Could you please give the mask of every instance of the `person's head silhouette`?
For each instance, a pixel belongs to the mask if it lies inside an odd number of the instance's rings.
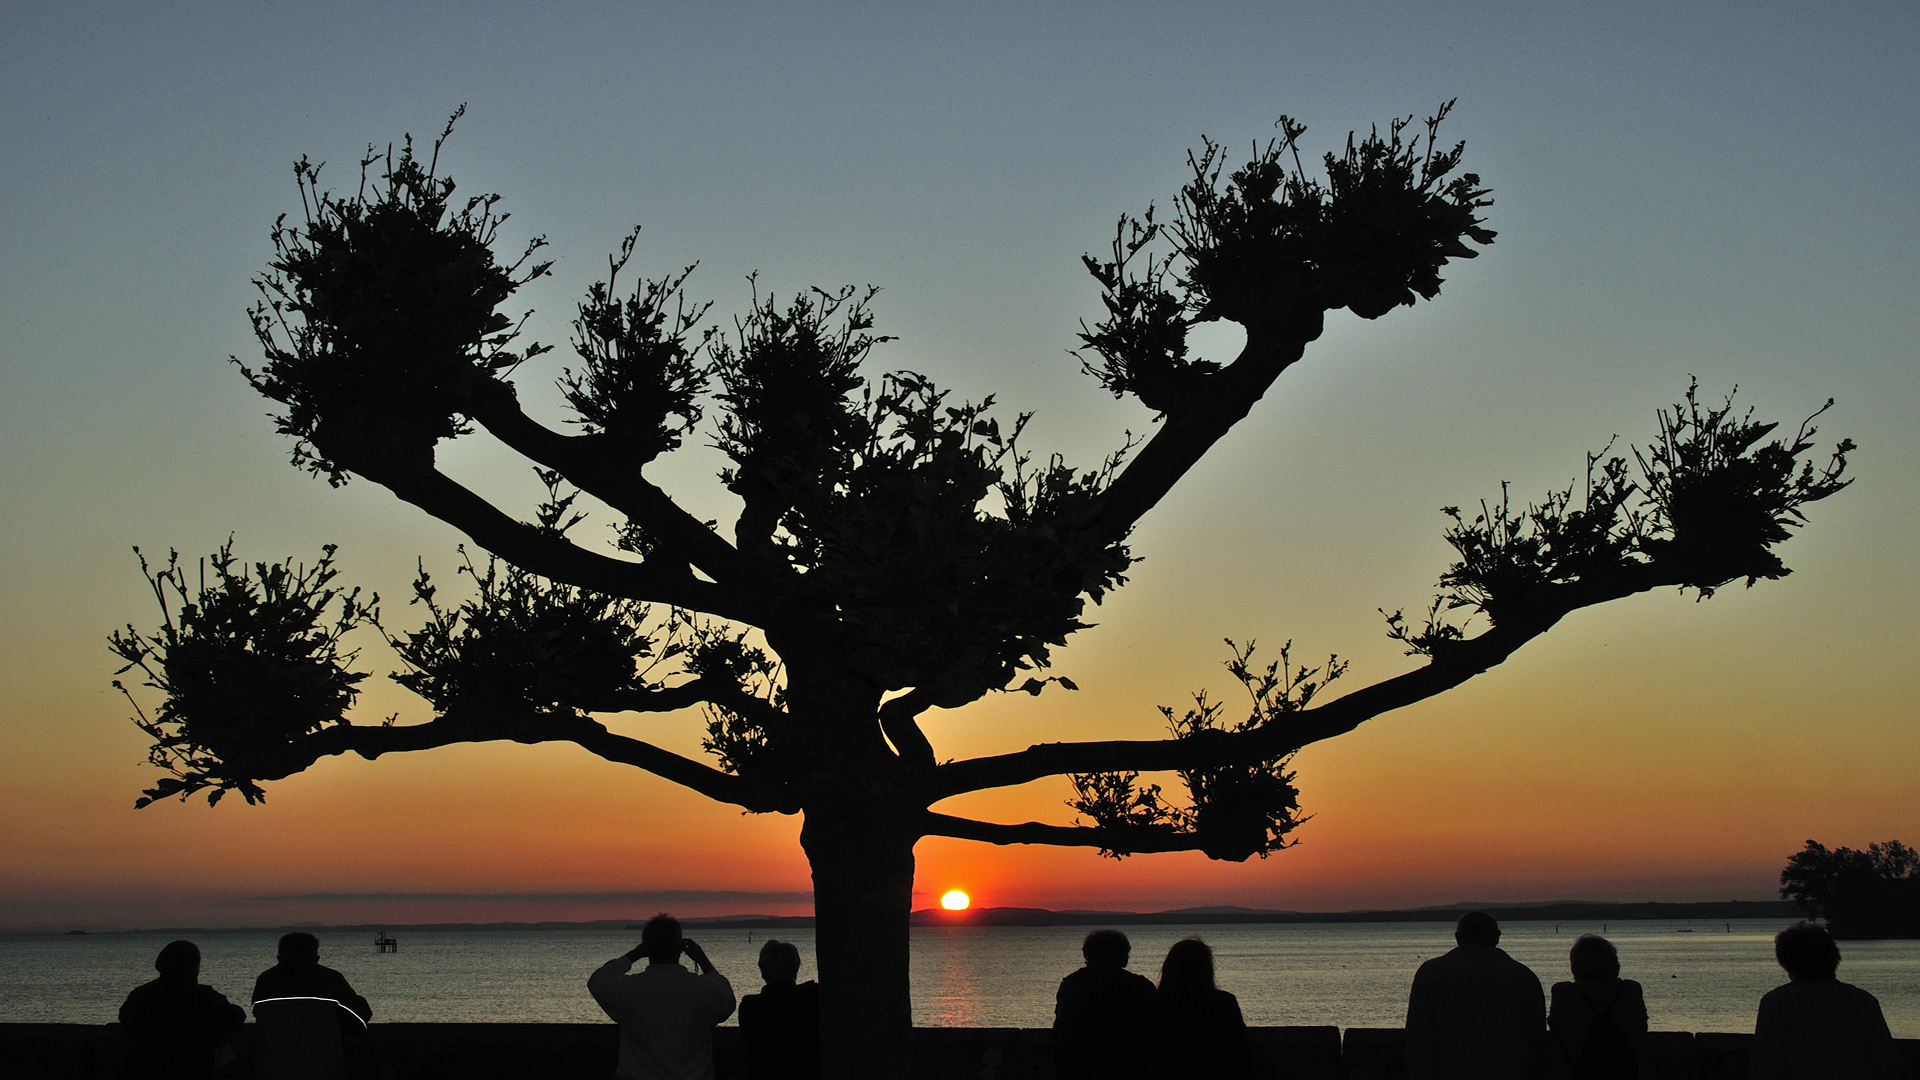
[[[197,981],[201,960],[201,953],[193,942],[186,940],[176,940],[163,947],[153,965],[163,978],[190,981]]]
[[[280,963],[293,965],[318,963],[320,949],[318,939],[310,933],[296,931],[285,934],[279,939],[277,953]]]
[[[652,963],[676,963],[681,953],[684,941],[680,922],[669,914],[660,913],[648,921],[643,927],[641,937],[641,951],[646,954]]]
[[[1473,911],[1462,915],[1456,923],[1455,938],[1459,946],[1497,946],[1500,940],[1500,931],[1497,921],[1490,915],[1483,911]]]
[[[1178,995],[1209,991],[1215,989],[1215,974],[1213,954],[1209,946],[1199,937],[1190,937],[1177,942],[1172,946],[1163,963],[1159,985],[1160,992]]]
[[[798,948],[791,943],[775,939],[770,939],[763,944],[759,954],[758,965],[764,981],[769,985],[791,985],[796,981],[801,962]]]
[[[1824,928],[1803,921],[1785,928],[1775,938],[1775,952],[1778,963],[1796,981],[1835,979],[1841,954],[1830,933]]]
[[[1583,934],[1577,938],[1569,952],[1569,966],[1576,982],[1594,979],[1618,978],[1620,967],[1617,950],[1613,944],[1604,937],[1591,934]]]
[[[1086,935],[1082,947],[1083,956],[1086,966],[1093,968],[1125,968],[1130,958],[1130,941],[1124,933],[1113,929],[1097,929]]]

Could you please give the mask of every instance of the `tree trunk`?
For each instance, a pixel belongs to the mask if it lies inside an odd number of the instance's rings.
[[[901,829],[903,814],[877,805],[861,805],[808,808],[801,838],[812,867],[816,921],[816,960],[822,996],[822,1052],[825,1080],[908,1080],[912,1068],[909,925],[914,874],[913,837]]]

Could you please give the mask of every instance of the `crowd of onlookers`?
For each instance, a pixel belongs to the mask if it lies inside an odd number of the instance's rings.
[[[1405,1064],[1411,1080],[1653,1080],[1659,1075],[1647,1050],[1648,1014],[1639,982],[1621,978],[1617,949],[1600,935],[1581,935],[1569,951],[1572,980],[1552,985],[1550,1006],[1537,974],[1499,948],[1499,924],[1485,912],[1469,912],[1456,923],[1456,948],[1419,966],[1413,982],[1406,1015]],[[1235,1078],[1252,1071],[1246,1028],[1234,995],[1215,987],[1211,951],[1196,937],[1175,943],[1162,966],[1159,985],[1126,970],[1130,943],[1120,931],[1100,930],[1089,934],[1083,946],[1085,966],[1061,981],[1054,1023],[1056,1075],[1063,1080],[1139,1075],[1160,1078]],[[1908,1075],[1880,1008],[1872,994],[1837,980],[1839,950],[1825,929],[1801,922],[1776,935],[1775,955],[1790,981],[1761,998],[1750,1057],[1749,1080],[1896,1080]]]
[[[1639,982],[1621,978],[1617,949],[1602,936],[1581,935],[1568,953],[1572,979],[1552,985],[1550,1000],[1534,972],[1499,948],[1499,924],[1484,912],[1469,912],[1455,925],[1456,948],[1421,965],[1413,981],[1406,1016],[1405,1065],[1412,1080],[1645,1080],[1659,1076],[1647,1050],[1648,1015]],[[1059,984],[1053,1029],[1056,1075],[1062,1080],[1150,1077],[1156,1080],[1234,1080],[1253,1068],[1247,1029],[1235,995],[1216,986],[1212,951],[1199,937],[1176,942],[1161,964],[1158,983],[1128,970],[1131,942],[1117,929],[1088,933],[1082,948],[1085,964]],[[1777,934],[1774,955],[1790,980],[1760,999],[1750,1057],[1749,1080],[1894,1080],[1908,1075],[1874,995],[1838,980],[1839,949],[1824,928],[1801,922]],[[626,1080],[713,1080],[712,1029],[736,1010],[733,987],[673,917],[661,914],[644,925],[638,946],[591,973],[587,990],[621,1029],[616,1077]],[[339,972],[319,964],[319,942],[309,933],[282,936],[276,964],[259,975],[252,995],[257,1080],[343,1080],[347,1037],[371,1021],[371,1008]],[[159,978],[135,988],[120,1010],[138,1076],[160,1080],[203,1080],[222,1064],[223,1044],[246,1021],[246,1011],[198,980],[200,950],[190,941],[174,941],[155,960]],[[759,951],[763,989],[737,1002],[749,1074],[755,1080],[816,1080],[820,1075],[820,985],[796,982],[801,962],[794,944],[771,939]]]
[[[1406,1066],[1412,1080],[1562,1078],[1608,1080],[1658,1077],[1647,1048],[1648,1016],[1640,984],[1622,977],[1616,948],[1602,936],[1582,934],[1568,952],[1572,979],[1552,985],[1550,1007],[1535,973],[1499,948],[1499,924],[1485,912],[1469,912],[1455,925],[1456,948],[1421,965],[1412,984],[1406,1020]],[[1870,993],[1836,979],[1840,952],[1825,928],[1799,922],[1775,936],[1775,956],[1790,981],[1761,997],[1749,1058],[1748,1080],[1902,1080],[1909,1075],[1877,1001]]]

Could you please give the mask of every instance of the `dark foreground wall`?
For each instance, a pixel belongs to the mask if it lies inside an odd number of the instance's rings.
[[[617,1030],[612,1024],[411,1024],[376,1024],[352,1053],[353,1074],[363,1080],[607,1080],[617,1058]],[[1347,1028],[1325,1027],[1254,1027],[1250,1033],[1259,1058],[1256,1080],[1403,1080],[1401,1029]],[[917,1033],[918,1077],[922,1080],[1053,1080],[1052,1039],[1048,1029],[918,1028]],[[11,1080],[119,1080],[126,1075],[123,1039],[118,1025],[0,1024],[0,1074]],[[1663,1080],[1738,1080],[1745,1077],[1750,1034],[1655,1032],[1650,1036],[1652,1056]],[[745,1080],[737,1027],[714,1031],[718,1080]],[[251,1023],[232,1040],[237,1058],[218,1073],[218,1080],[251,1080]],[[1899,1040],[1910,1069],[1920,1076],[1920,1040]]]

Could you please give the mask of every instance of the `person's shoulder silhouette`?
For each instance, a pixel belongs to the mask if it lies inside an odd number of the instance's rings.
[[[246,1011],[210,986],[198,983],[201,955],[193,941],[176,940],[163,948],[154,963],[160,977],[134,988],[120,1008],[119,1017],[129,1043],[131,1074],[158,1080],[198,1080],[212,1075],[219,1045],[246,1022]]]
[[[740,999],[739,1021],[752,1080],[817,1080],[821,1075],[819,1032],[819,985],[815,982],[796,983],[801,961],[796,945],[772,938],[763,945],[757,961],[765,983],[761,992]]]
[[[257,977],[252,1000],[256,1028],[256,1077],[260,1080],[340,1080],[346,1072],[346,1038],[364,1031],[373,1014],[368,1001],[354,991],[342,973],[320,964],[320,942],[311,933],[291,932],[279,938],[276,964]]]
[[[1613,944],[1598,935],[1582,934],[1568,952],[1573,981],[1555,983],[1551,990],[1548,1024],[1563,1059],[1575,1080],[1628,1080],[1651,1075],[1652,1064],[1645,1051],[1648,1019],[1640,983],[1620,977],[1620,960]]]
[[[645,923],[638,946],[598,967],[586,981],[591,996],[620,1027],[620,1050],[615,1075],[626,1080],[654,1080],[658,1078],[713,1079],[712,1029],[733,1013],[737,1002],[730,983],[697,942],[684,937],[679,921],[664,912]],[[698,969],[691,973],[678,962],[683,953]],[[642,956],[648,961],[643,971],[628,973]]]
[[[1537,975],[1499,948],[1500,931],[1497,921],[1483,911],[1463,914],[1456,924],[1454,950],[1424,962],[1416,972],[1409,998],[1406,1025],[1405,1064],[1412,1080],[1501,1080],[1526,1078],[1542,1063],[1548,1054],[1545,997]]]
[[[1887,1080],[1908,1075],[1877,999],[1871,993],[1837,979],[1840,951],[1827,929],[1803,921],[1781,931],[1775,938],[1775,957],[1791,980],[1761,997],[1750,1056],[1749,1080],[1781,1080],[1831,1076],[1862,1080]]]
[[[1154,1002],[1157,1073],[1170,1080],[1237,1080],[1250,1072],[1250,1058],[1246,1026],[1236,996],[1215,986],[1215,970],[1212,949],[1198,937],[1191,937],[1175,943],[1164,960]]]
[[[1056,1076],[1062,1080],[1117,1076],[1137,1069],[1146,1050],[1152,1005],[1156,992],[1150,980],[1125,968],[1130,957],[1130,941],[1120,930],[1102,929],[1088,933],[1081,946],[1085,966],[1064,977],[1057,991],[1054,1026]]]

